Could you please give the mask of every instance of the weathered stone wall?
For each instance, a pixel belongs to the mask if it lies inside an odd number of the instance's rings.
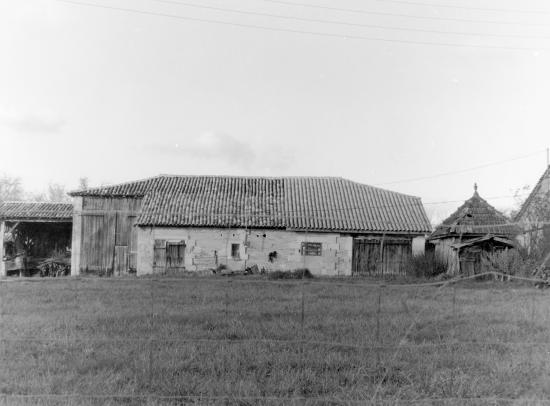
[[[351,275],[352,245],[352,237],[341,235],[337,233],[321,233],[284,231],[284,230],[196,228],[182,228],[140,227],[138,231],[138,249],[137,270],[138,274],[153,273],[154,240],[181,241],[185,242],[185,270],[196,271],[212,269],[222,264],[233,270],[242,270],[253,265],[269,270],[292,270],[305,267],[317,275]],[[322,256],[301,256],[301,245],[304,241],[322,243]],[[231,244],[240,244],[240,259],[231,258]],[[272,252],[272,261],[268,260]]]

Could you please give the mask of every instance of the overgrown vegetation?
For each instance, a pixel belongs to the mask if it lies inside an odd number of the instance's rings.
[[[26,398],[9,397],[3,400],[10,405],[172,405],[176,404],[215,405],[286,405],[290,404],[327,405],[363,404],[372,398],[378,386],[378,404],[418,404],[417,399],[440,399],[420,404],[475,405],[495,404],[495,399],[516,398],[515,404],[538,404],[537,400],[550,398],[550,358],[547,354],[550,331],[549,294],[522,283],[474,282],[454,288],[369,286],[362,280],[333,281],[320,279],[281,282],[262,279],[213,277],[173,279],[156,281],[130,278],[84,280],[59,278],[1,285],[3,350],[0,371],[0,395],[26,394]],[[71,398],[33,397],[42,394],[71,394]],[[172,398],[146,400],[149,394],[170,397],[185,397],[178,401]],[[303,402],[292,402],[293,397],[307,397]],[[304,290],[304,319],[300,315]]]
[[[309,279],[313,278],[313,274],[306,268],[301,269],[297,269],[292,271],[282,271],[280,270],[272,271],[267,274],[269,279],[273,280],[282,279]]]
[[[422,278],[428,278],[435,277],[446,272],[447,267],[446,263],[431,251],[427,251],[421,255],[412,256],[406,265],[406,275]]]

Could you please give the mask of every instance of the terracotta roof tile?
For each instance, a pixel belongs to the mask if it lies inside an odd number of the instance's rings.
[[[487,201],[480,197],[476,189],[473,196],[469,199],[437,227],[430,237],[430,239],[440,238],[452,235],[480,235],[491,234],[505,236],[509,236],[514,234],[518,231],[513,225],[509,224],[509,219],[493,207]]]
[[[0,204],[0,219],[5,220],[21,221],[26,220],[45,220],[72,221],[73,205],[69,203],[43,202],[4,202]]]
[[[529,209],[531,205],[535,204],[536,197],[540,195],[542,186],[545,179],[550,178],[550,167],[549,165],[525,201],[522,205],[514,220],[519,221],[524,220],[527,216]]]
[[[142,212],[138,220],[139,225],[274,228],[304,230],[366,232],[401,232],[420,233],[431,232],[431,227],[420,198],[402,194],[338,178],[328,177],[285,177],[279,178],[212,176],[175,176],[163,175],[154,178],[72,193],[76,196],[143,196]]]

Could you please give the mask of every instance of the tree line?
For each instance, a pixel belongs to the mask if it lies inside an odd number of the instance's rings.
[[[70,202],[71,200],[70,196],[68,196],[68,190],[65,185],[57,183],[50,183],[45,191],[41,192],[32,192],[26,191],[20,178],[6,175],[2,175],[0,178],[0,202],[11,201],[22,201],[45,202]],[[88,178],[83,177],[78,180],[78,190],[84,189],[88,188]]]

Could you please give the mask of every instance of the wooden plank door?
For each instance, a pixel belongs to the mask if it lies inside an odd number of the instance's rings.
[[[116,217],[115,213],[108,213],[106,214],[90,214],[82,215],[82,224],[85,235],[83,239],[81,251],[81,269],[85,271],[111,273],[113,269]]]
[[[115,246],[114,269],[114,274],[118,276],[127,273],[129,267],[128,260],[128,246]]]
[[[384,263],[383,267],[384,269],[384,274],[389,274],[398,275],[406,273],[406,265],[412,254],[411,241],[391,240],[386,240],[384,243],[383,255]]]
[[[353,242],[352,269],[352,275],[375,275],[379,273],[380,247],[380,241],[376,240],[365,240],[355,239]]]

